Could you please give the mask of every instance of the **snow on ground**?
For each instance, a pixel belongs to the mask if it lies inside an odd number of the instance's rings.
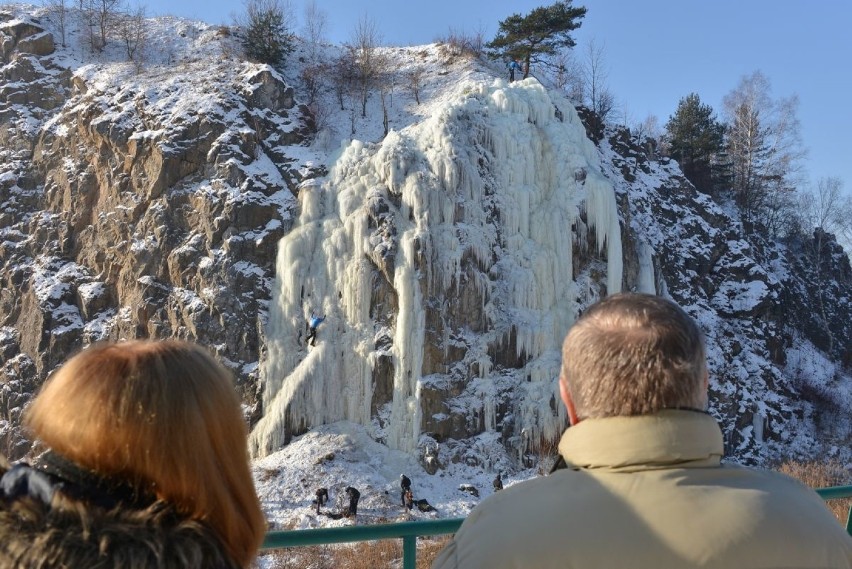
[[[492,482],[498,472],[451,463],[434,475],[428,474],[413,456],[387,447],[371,439],[363,427],[350,422],[340,422],[320,427],[295,439],[281,450],[254,462],[253,472],[261,501],[272,530],[349,526],[354,522],[346,518],[335,520],[325,515],[317,516],[313,500],[317,488],[328,487],[330,499],[321,512],[340,513],[348,506],[345,487],[352,486],[361,492],[357,520],[357,524],[368,524],[467,516],[473,507],[493,493]],[[406,474],[411,480],[415,500],[426,499],[438,511],[424,513],[415,509],[409,514],[400,503],[400,474]],[[509,477],[503,476],[504,487],[534,476],[535,470],[526,470]],[[470,485],[477,489],[479,498],[459,489],[463,485]]]

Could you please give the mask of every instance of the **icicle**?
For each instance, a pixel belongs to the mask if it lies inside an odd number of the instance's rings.
[[[656,294],[655,278],[652,255],[653,255],[653,250],[647,242],[643,241],[639,241],[637,248],[639,271],[637,287],[637,292],[641,292],[651,294]]]
[[[594,171],[589,171],[584,182],[587,189],[587,212],[589,224],[595,228],[597,244],[600,250],[606,243],[607,249],[608,273],[607,290],[610,295],[621,291],[621,285],[623,270],[623,261],[620,234],[620,229],[617,206],[612,186],[603,176]]]

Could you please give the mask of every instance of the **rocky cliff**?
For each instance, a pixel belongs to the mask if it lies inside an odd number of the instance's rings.
[[[671,296],[699,321],[706,334],[711,373],[711,411],[723,427],[727,453],[741,461],[759,463],[785,456],[813,456],[819,449],[839,454],[848,461],[850,422],[838,416],[850,408],[849,346],[852,341],[849,258],[833,239],[796,235],[774,242],[744,230],[733,207],[696,191],[683,176],[675,162],[657,158],[622,129],[613,129],[600,142],[605,168],[625,206],[622,210],[627,231],[640,261],[644,250],[650,246],[658,292]]]
[[[3,451],[15,457],[28,448],[15,426],[32,392],[67,355],[96,340],[131,338],[185,338],[208,344],[235,373],[249,415],[257,416],[257,369],[264,343],[263,330],[277,241],[291,226],[292,191],[312,170],[285,155],[281,148],[301,144],[311,133],[311,121],[279,74],[268,67],[250,64],[227,55],[234,40],[223,30],[176,21],[160,29],[164,34],[184,39],[185,52],[171,65],[150,64],[142,75],[126,62],[75,62],[67,50],[57,50],[44,21],[0,11],[1,70],[0,111],[3,144],[0,148],[0,254],[3,289],[0,295],[0,427]]]
[[[613,289],[655,291],[673,297],[699,321],[708,336],[714,414],[724,427],[729,454],[745,462],[762,462],[782,455],[849,454],[852,271],[847,257],[829,235],[772,243],[744,231],[730,207],[694,190],[676,166],[618,128],[584,130],[581,124],[600,124],[531,80],[511,87],[495,79],[487,63],[456,58],[436,46],[388,50],[399,71],[420,70],[422,106],[401,89],[394,94],[390,136],[382,136],[378,95],[370,100],[371,117],[357,117],[355,102],[321,90],[327,106],[307,108],[298,52],[282,71],[241,61],[230,30],[170,19],[151,20],[152,40],[143,69],[124,61],[119,50],[88,55],[81,47],[58,47],[47,15],[0,10],[0,451],[17,458],[30,448],[19,428],[21,411],[48,374],[70,354],[93,341],[138,337],[191,339],[210,346],[234,372],[254,430],[255,451],[268,452],[315,425],[347,419],[363,424],[373,438],[421,457],[429,469],[452,462],[513,468],[536,463],[565,424],[555,391],[559,335],[582,308]],[[329,314],[318,349],[309,353],[302,343],[305,318],[314,310]],[[328,142],[355,129],[357,139],[338,151]],[[552,223],[559,211],[562,234]]]

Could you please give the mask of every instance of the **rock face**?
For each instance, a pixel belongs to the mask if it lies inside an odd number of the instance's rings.
[[[2,288],[0,295],[0,450],[15,458],[28,448],[16,427],[23,407],[46,376],[73,352],[96,340],[138,338],[183,338],[209,345],[235,373],[249,416],[259,413],[256,370],[262,353],[264,317],[277,241],[289,229],[292,193],[310,169],[294,170],[292,159],[281,158],[283,144],[299,144],[308,132],[291,90],[274,70],[225,57],[196,63],[205,73],[159,74],[156,68],[122,81],[102,81],[98,67],[73,75],[52,57],[52,37],[33,21],[22,22],[7,15],[0,29],[3,63],[0,90],[0,126],[5,138],[0,150],[0,173]],[[212,29],[196,29],[200,41],[217,42]],[[179,98],[193,99],[182,109]],[[258,161],[266,160],[268,168],[257,168]],[[266,155],[278,156],[274,163]]]
[[[733,214],[690,185],[674,162],[653,155],[653,149],[580,109],[582,139],[558,149],[564,124],[579,116],[532,84],[503,89],[481,68],[477,80],[465,85],[453,70],[463,101],[452,108],[432,108],[431,117],[453,112],[453,121],[417,119],[375,144],[352,142],[341,156],[308,148],[318,127],[329,137],[328,119],[299,103],[296,68],[285,79],[276,69],[238,60],[233,37],[200,24],[177,22],[170,33],[186,40],[180,52],[159,53],[142,71],[106,53],[82,65],[34,19],[0,11],[0,451],[14,459],[30,449],[19,427],[23,409],[49,373],[72,353],[99,339],[182,338],[206,344],[234,371],[249,421],[256,426],[255,451],[268,451],[317,424],[345,419],[363,424],[375,439],[422,456],[429,473],[455,462],[510,472],[547,456],[566,421],[555,389],[559,335],[574,315],[615,288],[670,295],[696,318],[707,334],[714,416],[723,424],[728,452],[742,462],[761,463],[783,455],[834,454],[848,460],[852,313],[852,268],[833,237],[818,232],[773,243],[744,231]],[[304,322],[312,308],[329,315],[315,353],[302,345]],[[538,214],[560,211],[573,221],[562,232],[550,231],[546,214],[530,226],[519,221],[534,205]],[[523,247],[529,234],[544,231],[555,245],[552,259]],[[565,185],[574,189],[549,202],[535,192]],[[522,104],[512,96],[524,88],[542,99]],[[429,87],[446,95],[446,71]],[[545,280],[551,299],[532,276],[559,275]],[[347,133],[357,118],[339,113]],[[506,119],[512,136],[496,137]],[[306,254],[318,270],[305,270]]]
[[[769,242],[758,234],[745,232],[737,218],[724,211],[711,197],[697,192],[672,161],[648,159],[648,148],[631,139],[626,131],[615,129],[601,144],[606,169],[623,199],[622,215],[633,246],[625,246],[625,275],[633,274],[631,256],[638,260],[646,247],[653,251],[652,259],[658,292],[668,294],[688,310],[706,330],[711,374],[711,411],[723,427],[727,453],[747,463],[811,452],[818,447],[836,451],[850,447],[849,422],[835,419],[849,407],[849,346],[852,341],[852,313],[849,258],[830,235],[792,236],[784,242]],[[814,361],[804,354],[803,342],[825,352]]]

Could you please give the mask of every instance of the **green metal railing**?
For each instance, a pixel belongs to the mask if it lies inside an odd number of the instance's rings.
[[[834,487],[816,489],[816,491],[824,500],[828,500],[846,498],[852,498],[852,486],[838,486]],[[846,530],[852,536],[852,506],[850,506],[849,512],[847,518]]]
[[[274,549],[288,547],[364,541],[399,538],[403,539],[403,569],[416,569],[416,540],[418,536],[442,535],[455,533],[465,518],[446,519],[370,525],[273,532],[267,534],[261,549]]]
[[[261,549],[265,550],[299,546],[303,546],[402,538],[403,542],[403,569],[416,569],[416,540],[418,536],[442,535],[455,533],[463,522],[464,518],[447,519],[355,526],[272,532],[267,534]],[[819,489],[815,491],[825,500],[852,498],[852,486],[839,486]],[[852,507],[850,507],[846,528],[847,532],[852,536]]]

